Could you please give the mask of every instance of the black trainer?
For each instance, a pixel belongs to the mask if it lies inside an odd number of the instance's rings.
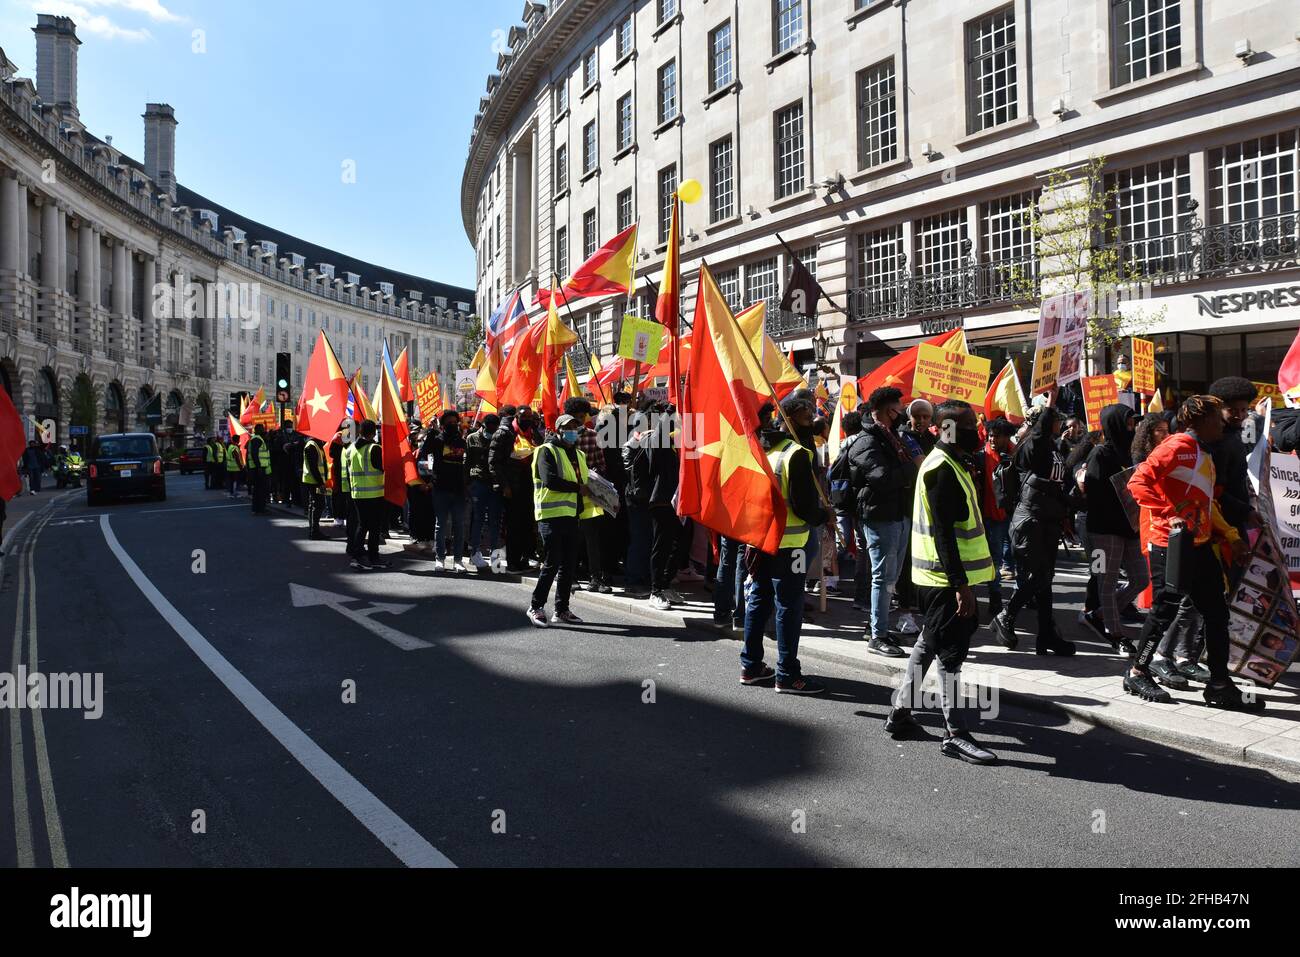
[[[752,686],[772,681],[776,676],[775,670],[766,664],[761,663],[742,670],[740,681],[742,685]]]
[[[947,734],[941,744],[941,750],[943,754],[971,763],[982,765],[994,764],[998,759],[994,753],[979,745],[967,731],[959,731]]]
[[[1184,690],[1190,687],[1189,679],[1179,671],[1174,663],[1166,659],[1158,658],[1152,660],[1150,670],[1158,683],[1167,687]]]
[[[798,675],[782,679],[778,678],[775,686],[777,693],[804,695],[815,695],[822,694],[827,690],[825,686],[806,676]]]
[[[1041,635],[1037,638],[1035,650],[1036,655],[1050,655],[1068,657],[1076,654],[1076,646],[1062,637],[1054,630],[1048,635]]]
[[[892,708],[883,726],[885,733],[896,739],[904,737],[924,737],[925,735],[922,727],[909,708]]]
[[[1206,704],[1210,707],[1249,713],[1258,713],[1265,710],[1265,702],[1261,699],[1252,695],[1250,699],[1246,698],[1234,683],[1230,682],[1224,686],[1209,685],[1204,689],[1203,694]]]
[[[896,658],[906,657],[906,654],[900,646],[896,643],[886,639],[873,638],[868,643],[868,651],[872,653],[887,657]]]
[[[1129,694],[1137,696],[1144,700],[1157,703],[1171,703],[1173,699],[1166,691],[1160,688],[1148,674],[1142,674],[1134,675],[1130,673],[1123,679],[1123,687]]]
[[[991,618],[989,627],[996,641],[1009,650],[1015,650],[1019,640],[1005,611]]]
[[[1099,612],[1081,612],[1078,617],[1080,624],[1097,637],[1114,647],[1115,641],[1107,630]]]

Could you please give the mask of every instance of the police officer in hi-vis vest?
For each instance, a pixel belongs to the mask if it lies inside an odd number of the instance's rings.
[[[211,436],[204,445],[205,471],[205,490],[224,487],[224,448],[217,437]]]
[[[586,489],[589,474],[585,454],[576,447],[582,423],[572,415],[561,415],[556,420],[555,429],[533,453],[531,466],[533,485],[534,515],[543,546],[544,558],[527,616],[535,626],[545,628],[548,623],[545,607],[552,583],[556,581],[555,611],[549,622],[560,624],[579,624],[582,620],[568,608],[581,538],[579,518],[594,515],[596,507]]]
[[[778,693],[810,695],[825,692],[825,685],[803,675],[797,655],[802,626],[805,577],[817,554],[811,545],[813,531],[825,525],[831,515],[824,505],[814,474],[813,458],[815,406],[814,401],[796,392],[781,402],[784,419],[793,430],[768,433],[768,460],[786,504],[787,520],[777,554],[762,554],[750,567],[753,580],[749,590],[745,612],[744,642],[740,656],[742,685],[759,685],[774,680]],[[763,662],[765,627],[775,608],[778,663],[775,671]]]
[[[265,436],[265,425],[257,424],[248,445],[247,463],[252,503],[252,513],[261,514],[266,513],[269,494],[272,467],[269,448]]]
[[[227,442],[224,455],[225,471],[228,493],[230,498],[236,498],[243,469],[243,463],[240,449],[237,438],[232,435]]]
[[[381,448],[374,440],[378,425],[372,420],[366,420],[360,424],[357,440],[344,452],[354,517],[348,543],[348,553],[351,557],[351,567],[360,571],[390,567],[391,563],[379,557],[379,550],[387,529],[387,504],[384,498],[384,474]]]
[[[979,505],[980,497],[971,475],[970,460],[982,447],[975,411],[967,403],[950,399],[939,406],[934,417],[939,439],[920,466],[913,505],[911,537],[911,575],[924,621],[884,728],[894,738],[919,733],[919,726],[911,712],[930,664],[938,657],[940,673],[940,698],[946,730],[941,746],[944,754],[977,764],[991,764],[997,756],[975,742],[961,719],[958,700],[960,671],[979,623],[973,586],[990,582],[995,571]]]
[[[328,460],[323,446],[314,438],[306,437],[304,441],[302,463],[301,482],[306,494],[306,513],[308,525],[308,540],[315,540],[328,537],[321,532],[320,523],[324,512],[329,478]]]

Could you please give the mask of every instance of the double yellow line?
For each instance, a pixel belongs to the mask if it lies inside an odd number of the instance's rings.
[[[35,548],[38,537],[53,515],[52,503],[41,514],[35,526],[22,543],[18,557],[18,589],[10,673],[16,682],[22,662],[22,640],[26,629],[29,672],[39,671]],[[10,712],[11,759],[15,836],[18,867],[35,867],[32,823],[28,804],[26,767],[22,721],[23,708],[13,707]],[[42,807],[53,866],[67,868],[69,864],[54,788],[41,708],[31,708],[32,729]],[[17,688],[17,693],[26,696],[27,688]]]

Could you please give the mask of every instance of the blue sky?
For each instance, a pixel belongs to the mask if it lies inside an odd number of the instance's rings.
[[[177,114],[177,176],[185,186],[261,222],[357,257],[424,277],[474,287],[474,256],[460,220],[459,187],[472,121],[487,75],[495,69],[494,32],[516,23],[524,4],[519,0],[135,0],[0,0],[0,46],[25,76],[35,77],[35,39],[31,31],[38,11],[70,15],[79,25],[79,107],[83,123],[97,136],[113,135],[114,145],[138,159],[143,155],[143,104],[151,101],[171,103]],[[345,160],[355,161],[356,183],[344,184],[342,172]],[[207,52],[193,52],[198,29]]]

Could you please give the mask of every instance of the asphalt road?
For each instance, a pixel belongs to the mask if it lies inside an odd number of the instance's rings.
[[[1120,866],[1293,865],[1300,857],[1300,788],[1263,772],[1225,767],[1096,728],[1006,706],[979,734],[1004,760],[995,768],[966,765],[940,755],[938,718],[926,716],[931,740],[899,743],[882,734],[889,689],[846,666],[805,658],[804,669],[829,678],[831,695],[806,700],[738,684],[737,643],[574,599],[587,625],[538,632],[524,620],[528,586],[496,576],[444,573],[427,562],[396,557],[390,573],[350,572],[339,542],[307,542],[300,519],[256,516],[191,478],[171,477],[169,501],[87,509],[82,497],[67,497],[27,522],[4,561],[0,616],[0,672],[36,662],[43,673],[103,673],[103,717],[89,721],[77,710],[0,711],[0,864],[89,866],[393,866],[450,862],[459,866],[974,865]],[[340,607],[291,599],[291,584],[341,595]]]

